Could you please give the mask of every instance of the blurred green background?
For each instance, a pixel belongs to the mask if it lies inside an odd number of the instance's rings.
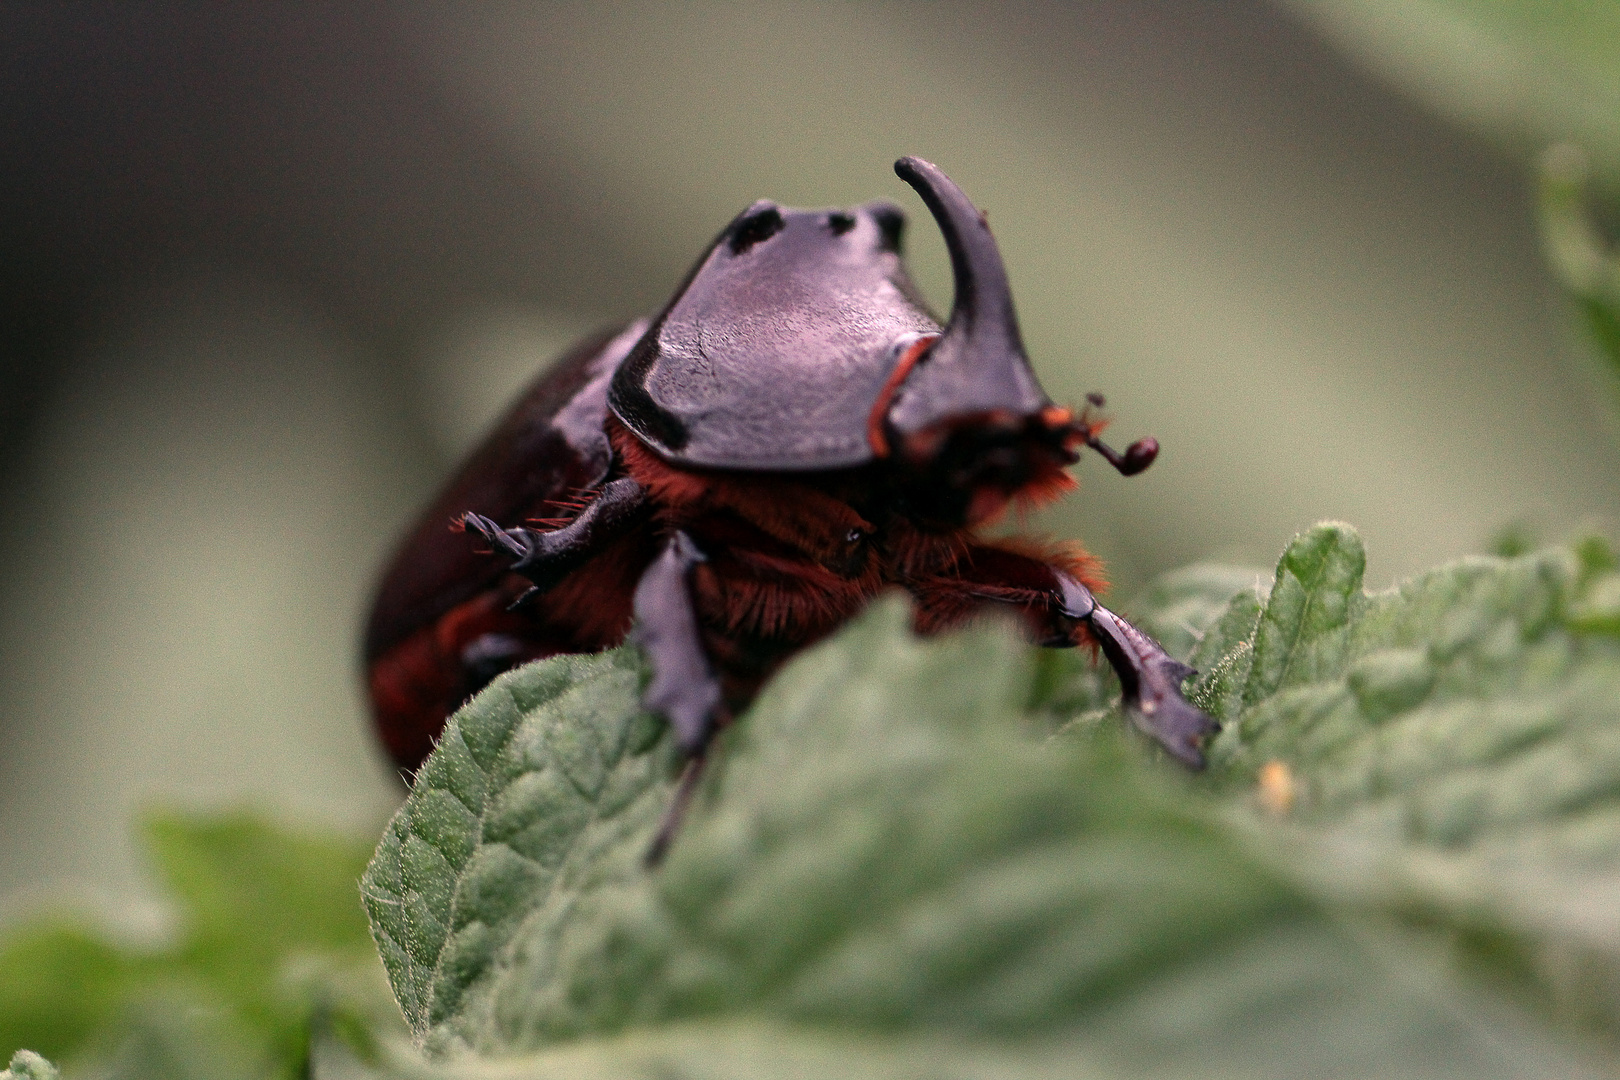
[[[370,585],[398,531],[516,386],[577,333],[655,308],[720,225],[755,198],[828,206],[886,196],[909,209],[914,273],[941,309],[950,303],[944,250],[920,205],[889,172],[901,153],[935,159],[990,213],[1009,265],[1032,358],[1054,398],[1106,391],[1120,441],[1154,433],[1166,449],[1151,472],[1128,482],[1087,461],[1080,493],[1036,524],[1093,546],[1126,596],[1157,572],[1203,557],[1267,565],[1294,532],[1323,517],[1354,521],[1368,540],[1370,586],[1482,548],[1505,523],[1528,520],[1546,538],[1589,524],[1612,533],[1620,485],[1612,384],[1593,359],[1538,245],[1533,160],[1555,138],[1579,140],[1606,176],[1620,157],[1613,6],[1485,3],[899,2],[855,4],[55,4],[0,9],[0,571],[0,918],[62,901],[106,915],[135,935],[161,930],[164,914],[139,867],[129,823],[137,806],[257,804],[294,818],[375,836],[402,793],[367,731],[354,652]]]

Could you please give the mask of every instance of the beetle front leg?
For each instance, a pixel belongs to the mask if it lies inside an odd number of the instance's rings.
[[[1185,700],[1179,686],[1195,671],[1167,654],[1155,641],[1112,611],[1099,605],[1088,587],[1075,576],[1041,558],[994,546],[975,547],[958,567],[958,576],[912,583],[912,590],[919,602],[919,630],[928,634],[964,624],[975,610],[990,602],[1019,609],[1035,642],[1048,647],[1069,647],[1077,644],[1081,626],[1096,641],[1121,682],[1123,706],[1133,723],[1191,769],[1205,765],[1201,745],[1219,730],[1217,722]]]
[[[655,673],[642,699],[645,707],[664,716],[672,726],[679,747],[690,755],[703,751],[712,732],[714,718],[722,699],[722,691],[703,646],[689,582],[690,570],[707,559],[687,534],[678,530],[639,580],[632,601],[637,624],[631,635],[647,653]]]
[[[644,858],[649,867],[660,863],[675,835],[702,773],[707,749],[722,700],[722,691],[704,648],[690,588],[690,572],[706,558],[687,534],[677,530],[656,560],[644,571],[632,598],[636,622],[633,637],[646,652],[653,667],[653,677],[642,698],[644,707],[665,717],[672,726],[677,744],[688,757],[671,803]]]
[[[1123,618],[1098,604],[1086,586],[1063,572],[1054,571],[1060,587],[1054,601],[1055,612],[1065,619],[1084,622],[1121,681],[1123,703],[1134,724],[1190,768],[1201,769],[1206,764],[1202,749],[1204,742],[1220,730],[1219,723],[1184,699],[1180,686],[1196,670],[1168,655],[1159,644]]]
[[[477,531],[493,546],[517,559],[509,569],[529,579],[534,585],[511,606],[516,607],[553,587],[613,540],[622,535],[643,516],[647,508],[646,492],[635,480],[627,477],[611,481],[568,525],[545,532],[524,527],[505,529],[489,518],[470,512],[462,517],[464,525]]]

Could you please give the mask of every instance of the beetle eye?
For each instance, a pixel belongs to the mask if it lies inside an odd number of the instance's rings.
[[[855,227],[856,221],[854,215],[837,211],[828,214],[827,223],[832,232],[836,235],[843,235]]]
[[[784,227],[784,221],[778,209],[773,206],[768,206],[745,217],[737,223],[732,233],[730,244],[733,254],[741,254],[753,246],[773,236]]]

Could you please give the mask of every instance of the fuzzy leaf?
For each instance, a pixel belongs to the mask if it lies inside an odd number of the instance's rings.
[[[1574,139],[1589,147],[1610,176],[1620,175],[1620,10],[1609,0],[1562,0],[1555,4],[1521,0],[1288,0],[1294,11],[1425,103],[1513,147],[1538,152],[1554,139]]]
[[[344,998],[367,1003],[368,988],[338,986],[357,967],[370,964],[365,918],[355,887],[366,860],[364,849],[348,839],[281,831],[249,813],[152,814],[143,826],[148,852],[175,905],[178,939],[163,948],[136,948],[118,942],[83,920],[54,915],[17,927],[0,939],[0,1044],[35,1047],[66,1065],[70,1078],[87,1063],[117,1078],[291,1078],[303,1075],[311,1016]]]
[[[1538,208],[1543,245],[1552,268],[1568,290],[1601,358],[1607,363],[1611,375],[1620,375],[1620,256],[1602,232],[1588,206],[1586,155],[1575,146],[1565,144],[1554,147],[1542,156]]]
[[[59,1080],[60,1073],[50,1062],[38,1054],[27,1050],[19,1050],[12,1056],[7,1071],[0,1075],[0,1080]]]
[[[1341,904],[1385,910],[1444,931],[1467,963],[1521,992],[1539,1009],[1579,1026],[1620,1033],[1620,805],[1620,640],[1615,635],[1613,558],[1600,546],[1546,550],[1511,559],[1479,558],[1430,572],[1386,593],[1362,593],[1360,540],[1342,526],[1321,526],[1295,541],[1281,563],[1274,592],[1258,618],[1252,651],[1288,674],[1269,694],[1251,673],[1251,702],[1213,748],[1226,785],[1254,784],[1268,762],[1294,778],[1289,864],[1321,895]],[[1229,646],[1194,693],[1212,695],[1221,670],[1245,652],[1241,643]],[[1315,573],[1308,583],[1294,573],[1302,559]],[[1241,598],[1231,606],[1245,618],[1250,603]],[[1343,609],[1348,621],[1320,616]]]
[[[1593,1076],[1586,1048],[1533,1017],[1549,1011],[1546,985],[1518,982],[1532,1011],[1509,1009],[1454,964],[1458,929],[1474,926],[1455,898],[1431,887],[1415,906],[1405,831],[1378,832],[1350,811],[1379,806],[1376,792],[1345,793],[1339,813],[1319,799],[1345,746],[1375,743],[1411,712],[1450,701],[1478,711],[1516,687],[1551,685],[1555,657],[1529,645],[1565,631],[1562,615],[1596,577],[1570,552],[1461,564],[1382,597],[1360,591],[1361,542],[1346,526],[1325,526],[1291,544],[1264,597],[1249,574],[1224,576],[1237,595],[1173,615],[1189,596],[1166,585],[1144,625],[1186,624],[1209,668],[1191,691],[1228,711],[1211,777],[1193,783],[1116,724],[1089,724],[1043,739],[1028,707],[1052,708],[1038,683],[1052,672],[1000,626],[924,642],[908,634],[904,606],[890,600],[788,666],[717,749],[710,779],[663,870],[647,874],[638,863],[668,797],[673,762],[656,726],[634,707],[642,670],[632,652],[552,659],[508,675],[458,716],[378,851],[365,883],[375,931],[407,1016],[440,1063],[396,1061],[386,1075],[926,1075],[1269,1076]],[[1283,748],[1306,793],[1287,821],[1257,808],[1249,795],[1264,765]],[[1334,843],[1360,844],[1406,875],[1385,889],[1331,870]],[[1620,668],[1606,637],[1595,652],[1592,664]],[[1402,761],[1422,759],[1430,743],[1399,747]]]
[[[592,657],[566,656],[504,675],[450,720],[437,748],[417,776],[411,797],[392,822],[362,882],[362,893],[379,949],[407,1019],[418,1034],[459,1030],[489,996],[472,993],[495,976],[498,958],[513,954],[518,926],[555,902],[554,919],[565,917],[582,893],[644,878],[637,855],[663,810],[669,791],[670,753],[658,744],[662,728],[637,705],[644,666],[635,650],[622,649]]]
[[[1597,222],[1613,220],[1612,208],[1620,197],[1620,6],[1609,0],[1563,0],[1555,4],[1517,0],[1284,0],[1300,16],[1425,103],[1497,139],[1527,158],[1542,157],[1538,213],[1548,262],[1569,291],[1575,313],[1611,375],[1620,375],[1620,256]],[[1611,213],[1593,215],[1586,204],[1589,197],[1609,206]],[[1586,191],[1589,171],[1594,191]]]

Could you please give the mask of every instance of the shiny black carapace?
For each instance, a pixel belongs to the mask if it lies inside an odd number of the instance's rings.
[[[581,343],[535,383],[429,508],[396,555],[381,585],[366,632],[365,655],[376,722],[393,758],[407,770],[420,765],[454,707],[500,672],[539,656],[611,648],[633,631],[655,670],[644,703],[668,719],[690,763],[663,844],[713,737],[787,656],[831,632],[886,587],[912,594],[919,633],[957,627],[988,606],[1016,610],[1042,645],[1097,644],[1120,677],[1129,715],[1173,755],[1195,769],[1216,723],[1184,700],[1178,686],[1192,671],[1093,598],[1100,567],[1078,547],[979,535],[1010,503],[1041,504],[1074,486],[1066,470],[1089,445],[1127,476],[1150,465],[1158,444],[1144,438],[1119,455],[1100,441],[1092,414],[1056,406],[1041,389],[1025,357],[1004,266],[984,217],[934,164],[905,157],[894,168],[921,195],[946,237],[955,284],[953,311],[943,329],[920,300],[901,263],[902,211],[883,201],[844,210],[796,210],[758,201],[725,227],[662,313]]]

